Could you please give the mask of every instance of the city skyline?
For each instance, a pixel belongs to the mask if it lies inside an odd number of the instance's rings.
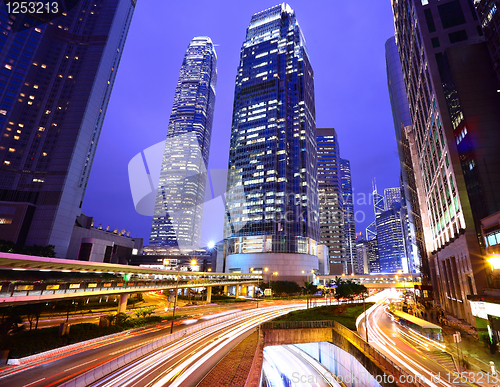
[[[263,1],[251,5],[217,2],[226,5],[227,14],[221,15],[199,3],[190,12],[190,20],[182,16],[186,7],[181,4],[165,5],[153,2],[163,10],[171,9],[172,23],[165,27],[148,22],[153,17],[138,4],[132,24],[112,97],[82,211],[95,218],[95,223],[131,230],[134,237],[148,238],[152,218],[136,213],[130,196],[126,166],[132,157],[144,149],[165,139],[166,125],[172,104],[180,64],[185,51],[185,42],[198,35],[212,36],[219,58],[217,101],[214,118],[212,147],[209,168],[227,168],[234,84],[240,47],[249,18],[252,14],[275,5],[275,2]],[[289,5],[297,12],[307,42],[312,64],[315,70],[317,127],[336,127],[343,146],[343,156],[351,160],[354,204],[357,215],[357,228],[362,229],[371,221],[372,207],[368,200],[372,178],[376,176],[380,188],[398,185],[399,168],[385,75],[384,42],[394,33],[390,3],[375,5],[368,3],[354,23],[345,22],[343,15],[355,13],[359,7],[317,1],[308,7],[301,3]],[[331,39],[326,32],[325,12],[337,21],[339,37],[352,35],[352,43],[342,39]],[[162,66],[161,75],[154,75],[155,82],[147,82],[153,76],[146,70],[148,66]],[[153,50],[161,41],[169,46],[168,55]],[[376,24],[372,18],[373,14],[380,15]],[[315,21],[325,21],[324,27]],[[349,78],[349,68],[355,70]],[[359,114],[358,109],[362,109],[366,114]],[[366,34],[371,28],[376,32]]]

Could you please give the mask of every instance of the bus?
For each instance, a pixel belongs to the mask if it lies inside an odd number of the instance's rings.
[[[442,328],[437,325],[404,312],[396,310],[390,310],[393,317],[393,320],[397,322],[401,325],[408,328],[413,330],[430,339],[443,343],[443,337]]]

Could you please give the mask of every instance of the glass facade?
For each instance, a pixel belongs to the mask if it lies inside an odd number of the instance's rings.
[[[403,272],[408,272],[408,266],[406,256],[405,242],[403,235],[403,223],[401,217],[401,209],[398,203],[389,210],[382,213],[377,216],[376,221],[378,247],[380,270],[383,273],[395,273],[399,270],[403,270]]]
[[[345,242],[344,215],[344,198],[341,187],[341,165],[340,152],[337,133],[332,127],[325,129],[317,129],[318,176],[319,188],[320,228],[320,233],[321,243],[327,247],[329,260],[328,265],[330,274],[339,274],[346,273],[347,267],[344,240]]]
[[[50,23],[45,23],[20,14],[8,14],[4,6],[0,10],[0,202],[13,203],[20,208],[28,202],[33,211],[28,211],[19,224],[19,231],[13,238],[18,243],[45,245],[54,244],[57,255],[64,258],[66,253],[76,217],[81,214],[81,206],[101,129],[135,6],[135,0],[96,0],[92,2],[78,2]],[[3,208],[13,208],[9,206],[0,206],[0,218]]]
[[[395,201],[401,201],[402,220],[404,219],[404,234],[410,273],[422,271],[429,275],[427,261],[422,259],[425,255],[425,248],[423,239],[422,222],[420,214],[420,207],[418,202],[417,189],[411,157],[408,144],[407,132],[412,130],[412,123],[401,64],[395,38],[391,37],[386,41],[385,48],[387,76],[388,89],[393,116],[394,126],[397,141],[401,172],[400,176],[401,190],[397,188],[393,189],[400,191],[400,199]],[[386,193],[386,210],[390,209],[388,202]]]
[[[442,60],[444,50],[452,44],[449,36],[451,25],[455,23],[453,30],[464,30],[470,38],[478,36],[477,24],[466,0],[453,2],[455,11],[446,15],[457,14],[456,20],[450,16],[438,22],[437,16],[446,11],[439,2],[432,1],[425,5],[408,1],[393,2],[397,45],[406,87],[411,117],[414,127],[415,144],[419,159],[417,173],[421,174],[431,232],[427,242],[429,251],[434,251],[442,247],[451,239],[457,236],[460,229],[466,228],[461,201],[456,188],[456,173],[451,164],[450,146],[446,140],[443,126],[450,118],[453,131],[464,119],[457,99],[453,104],[454,109],[448,113],[446,98],[456,98],[456,93],[444,90],[447,86],[441,82],[438,65],[438,61]],[[432,44],[431,38],[437,38],[441,45]],[[455,152],[455,146],[451,146],[451,152]],[[439,84],[437,90],[434,84]],[[406,26],[413,26],[409,30]]]
[[[482,30],[487,41],[488,46],[494,65],[497,77],[500,81],[500,46],[499,42],[500,36],[500,13],[499,11],[500,5],[497,0],[475,0],[474,4],[477,10],[480,20]]]
[[[439,290],[440,304],[448,312],[471,323],[475,322],[467,297],[471,293],[480,292],[488,286],[481,251],[485,247],[479,227],[481,219],[499,210],[497,199],[499,154],[493,144],[498,142],[498,126],[500,121],[498,85],[494,68],[473,2],[468,0],[441,1],[433,0],[424,3],[406,0],[392,2],[397,44],[413,126],[411,130],[406,131],[417,184],[427,254],[434,288]],[[475,1],[478,7],[483,4],[494,3]]]
[[[368,260],[370,273],[381,273],[380,267],[379,254],[378,242],[377,237],[373,239],[368,241]]]
[[[393,205],[397,203],[401,204],[402,199],[401,196],[401,190],[398,186],[394,188],[388,188],[384,189],[385,210],[390,210],[393,206]]]
[[[190,43],[185,54],[175,92],[174,101],[169,123],[153,217],[149,244],[159,246],[177,246],[182,249],[195,249],[200,247],[200,242],[204,202],[215,99],[217,57],[211,39],[207,37],[195,37]]]
[[[297,253],[309,253],[319,239],[318,198],[318,187],[316,167],[315,109],[314,98],[314,78],[304,39],[294,12],[288,5],[282,4],[255,14],[251,19],[242,48],[236,78],[229,160],[228,183],[226,202],[226,219],[224,235],[228,242],[228,253],[242,251],[241,243],[254,245],[249,251]]]
[[[344,159],[340,159],[340,167],[341,187],[343,199],[344,213],[344,248],[347,265],[347,274],[355,273],[356,274],[363,274],[363,267],[358,267],[358,263],[356,251],[356,236],[352,185],[350,164],[349,160]]]

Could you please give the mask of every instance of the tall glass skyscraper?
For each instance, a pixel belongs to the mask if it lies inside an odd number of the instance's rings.
[[[347,265],[347,274],[357,273],[363,274],[363,269],[358,267],[358,263],[356,249],[356,233],[355,226],[354,205],[351,176],[350,161],[346,159],[340,159],[340,169],[341,189],[343,198],[344,214],[344,248]]]
[[[410,272],[423,272],[428,279],[427,261],[425,257],[425,251],[420,213],[420,206],[418,202],[417,190],[413,166],[408,146],[406,131],[412,131],[412,123],[401,64],[396,43],[395,37],[390,37],[385,44],[386,67],[388,88],[392,111],[401,169],[400,177],[401,189],[393,188],[402,194],[396,193],[400,198],[395,200],[401,202],[402,219],[404,219],[404,235]],[[390,209],[388,196],[386,192],[386,210]]]
[[[385,210],[390,210],[393,206],[393,205],[397,203],[401,204],[402,199],[401,198],[401,191],[400,187],[396,187],[392,188],[388,188],[384,189],[384,200]]]
[[[252,17],[242,46],[236,79],[229,161],[228,183],[226,207],[227,218],[224,233],[227,244],[227,270],[234,271],[263,270],[267,267],[281,277],[299,276],[302,271],[317,269],[316,245],[319,240],[318,191],[316,160],[314,78],[304,39],[294,12],[287,4],[281,4],[258,13]]]
[[[318,152],[318,181],[320,217],[320,231],[321,243],[328,247],[328,262],[329,274],[336,274],[340,275],[346,273],[347,268],[344,220],[345,216],[344,211],[344,197],[342,192],[340,151],[337,133],[334,128],[321,128],[316,131],[317,135],[316,139]]]
[[[175,246],[181,249],[195,249],[200,247],[200,241],[204,202],[215,99],[215,92],[217,76],[216,68],[217,59],[213,43],[209,37],[195,37],[190,43],[185,54],[175,92],[174,101],[169,123],[155,206],[150,238],[150,244],[158,246]]]
[[[376,220],[377,240],[379,252],[379,257],[380,271],[383,273],[395,273],[399,270],[403,270],[404,272],[408,272],[408,265],[406,255],[405,243],[403,231],[403,220],[401,217],[402,211],[399,203],[395,203],[390,209],[377,215]]]
[[[81,206],[106,111],[135,6],[136,0],[95,0],[91,2],[73,2],[66,10],[59,1],[59,10],[51,22],[21,14],[8,14],[5,6],[0,7],[0,165],[0,239],[8,239],[20,244],[54,245],[58,257],[65,258],[76,217],[81,214]]]

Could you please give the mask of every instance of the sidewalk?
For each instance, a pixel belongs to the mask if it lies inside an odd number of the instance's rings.
[[[486,344],[478,340],[477,336],[477,332],[474,328],[450,315],[446,315],[441,324],[437,319],[437,315],[434,310],[432,314],[427,310],[427,321],[431,322],[437,325],[442,326],[443,330],[443,337],[448,351],[456,361],[459,357],[457,354],[457,345],[453,339],[453,334],[460,330],[462,340],[458,347],[460,353],[460,359],[463,354],[464,363],[460,362],[462,372],[466,372],[477,375],[486,374],[490,373],[489,361],[493,361],[497,370],[500,368],[500,353],[492,354]],[[498,374],[499,381],[494,383],[486,383],[486,376],[481,382],[476,384],[483,386],[500,386],[500,374]]]

